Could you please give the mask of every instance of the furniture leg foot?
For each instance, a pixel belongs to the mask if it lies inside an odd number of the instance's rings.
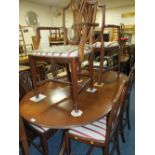
[[[95,88],[88,88],[86,91],[90,93],[94,93],[98,90]]]
[[[93,85],[96,87],[101,87],[99,88],[103,87],[104,83],[97,84],[99,83],[97,82]]]
[[[72,110],[71,114],[73,117],[77,117],[81,116],[83,112],[80,110]]]

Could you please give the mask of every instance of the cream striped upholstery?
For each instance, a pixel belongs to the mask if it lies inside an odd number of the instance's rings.
[[[114,47],[119,45],[117,41],[109,42],[111,41],[107,42],[104,42],[104,46],[105,48],[108,47]],[[93,47],[96,48],[100,48],[101,46],[101,42],[97,42],[93,44]]]
[[[82,67],[88,66],[89,64],[90,63],[86,60],[82,62]],[[99,67],[100,66],[100,62],[98,61],[94,61],[93,64],[94,67]],[[107,60],[104,60],[103,64],[103,68],[104,66],[105,68],[109,65],[108,64]]]
[[[84,126],[76,127],[69,129],[69,133],[73,134],[73,135],[81,137],[90,139],[94,140],[105,141],[106,131],[106,116],[102,118],[97,121],[94,122],[90,124]]]
[[[75,45],[62,45],[58,46],[54,46],[46,48],[35,50],[28,54],[31,55],[41,56],[54,57],[78,57],[78,50],[79,46]],[[89,54],[91,51],[92,53],[91,47],[92,46],[86,45],[84,51],[84,55]]]
[[[29,125],[36,130],[42,133],[46,132],[46,131],[50,130],[50,128],[40,127],[42,126],[35,125],[31,123]]]

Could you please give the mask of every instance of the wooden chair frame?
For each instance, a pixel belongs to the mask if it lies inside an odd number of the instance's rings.
[[[121,29],[120,25],[106,25],[105,22],[105,16],[106,6],[104,5],[98,5],[98,8],[101,9],[102,13],[102,22],[99,35],[97,39],[96,37],[95,43],[96,41],[100,41],[101,43],[101,47],[99,48],[94,47],[93,50],[95,52],[101,51],[100,52],[100,65],[98,70],[98,74],[97,85],[100,86],[101,84],[102,73],[106,71],[113,70],[113,69],[117,69],[118,77],[120,73],[120,59],[121,53],[123,49],[122,50],[121,34]],[[117,29],[118,41],[118,46],[114,46],[108,47],[105,48],[104,43],[104,38],[103,36],[105,28],[113,28]],[[118,61],[117,65],[113,66],[112,68],[106,69],[103,68],[103,64],[104,60],[105,50],[107,51],[111,51],[115,50],[118,54]]]
[[[77,69],[80,63],[83,61],[84,57],[84,49],[87,42],[89,42],[92,46],[93,38],[93,28],[99,25],[95,23],[97,5],[98,1],[96,0],[85,0],[79,1],[71,0],[71,1],[68,6],[63,9],[63,19],[64,39],[64,43],[67,44],[79,45],[78,48],[78,57],[51,57],[39,56],[29,55],[32,79],[36,97],[38,94],[37,88],[38,84],[36,78],[36,69],[35,64],[37,60],[45,61],[54,62],[62,64],[66,64],[70,65],[71,70],[70,72],[68,68],[68,76],[69,82],[64,82],[63,80],[63,84],[64,83],[70,84],[71,88],[71,94],[73,101],[73,111],[74,109],[77,113],[79,109],[78,106],[78,94],[89,84],[91,89],[93,89],[93,54],[92,52],[86,55],[88,59],[89,63],[89,65],[88,69],[89,73],[83,76],[89,77],[88,78],[88,79],[84,85],[78,91],[78,82],[77,84],[78,78],[78,71]],[[69,40],[67,37],[67,30],[65,24],[65,13],[68,8],[71,8],[73,13],[74,20],[74,24],[72,27],[74,30],[75,35],[74,40]],[[40,29],[37,29],[37,34],[38,34],[36,42],[37,43],[37,47],[39,47],[40,38],[39,33]],[[62,82],[61,80],[52,79],[52,81],[57,82]],[[49,80],[47,80],[43,82],[47,82]]]
[[[132,67],[128,77],[127,86],[127,88],[125,96],[126,100],[124,100],[123,106],[122,110],[123,109],[121,113],[120,129],[121,137],[123,143],[125,142],[124,129],[126,125],[127,125],[127,126],[129,130],[131,129],[130,118],[130,96],[132,87],[135,77],[135,69],[136,68]]]
[[[22,118],[19,114],[19,135],[20,143],[22,147],[22,151],[24,152],[24,155],[29,155],[29,148],[27,136],[25,129],[25,126]]]
[[[91,153],[93,145],[94,146],[102,147],[104,155],[109,155],[109,147],[110,143],[113,143],[113,147],[111,151],[112,152],[114,152],[116,148],[117,153],[120,155],[120,151],[118,138],[119,132],[120,120],[120,116],[122,108],[123,103],[125,98],[126,90],[126,83],[124,80],[116,93],[116,95],[113,101],[113,104],[112,109],[108,115],[107,116],[107,122],[106,135],[105,142],[104,142],[97,140],[89,139],[85,138],[72,134],[67,131],[66,131],[65,135],[66,151],[67,155],[69,155],[71,154],[70,139],[91,145],[90,149],[88,150],[87,155]]]
[[[58,129],[50,129],[46,131],[42,132],[41,132],[37,130],[33,127],[32,127],[28,121],[23,119],[20,116],[20,129],[21,141],[23,145],[24,150],[26,153],[27,155],[28,149],[27,142],[29,141],[33,146],[37,148],[38,151],[45,155],[48,155],[48,138],[54,134],[57,130]],[[24,95],[29,91],[33,89],[32,81],[31,79],[30,72],[28,71],[24,71],[20,73],[19,83],[20,93],[20,101]],[[36,145],[33,141],[33,137],[36,135],[40,137],[40,141],[42,148],[42,149]],[[26,130],[27,132],[27,138],[26,135]],[[32,122],[31,123],[32,125]]]

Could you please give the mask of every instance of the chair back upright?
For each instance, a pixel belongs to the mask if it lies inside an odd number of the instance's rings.
[[[67,44],[79,45],[79,60],[82,61],[84,57],[84,48],[86,43],[89,42],[92,46],[93,42],[93,28],[96,26],[98,26],[98,24],[95,24],[98,0],[71,0],[69,4],[63,10],[63,20],[64,38],[64,43]],[[69,29],[67,29],[66,25],[66,21],[67,17],[66,16],[66,12],[67,10],[71,10],[73,15],[73,24],[71,28],[71,30],[73,34],[74,35],[70,38],[68,34],[69,34]]]
[[[29,71],[24,71],[20,73],[19,78],[19,85],[20,99],[29,91],[32,90],[33,86],[32,87],[32,82],[31,78],[30,73]]]
[[[121,113],[123,106],[122,108],[123,104],[123,103],[125,99],[127,87],[126,88],[127,84],[126,81],[123,80],[119,88],[118,89],[116,94],[113,100],[113,102],[112,109],[108,118],[107,125],[107,129],[106,140],[107,144],[111,141],[112,141],[116,134],[118,134],[117,132],[119,128],[120,118]]]
[[[127,92],[129,95],[132,87],[132,84],[135,78],[135,67],[133,66],[130,71],[129,75],[128,76],[128,81],[127,88],[128,92]]]

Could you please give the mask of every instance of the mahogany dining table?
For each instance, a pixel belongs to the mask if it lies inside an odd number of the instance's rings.
[[[95,93],[91,93],[86,91],[82,91],[80,95],[79,93],[78,100],[79,109],[84,113],[82,115],[78,117],[74,117],[71,115],[72,107],[72,101],[70,95],[70,86],[63,84],[58,83],[48,82],[42,85],[38,88],[39,93],[45,95],[46,97],[40,101],[39,102],[35,102],[30,100],[34,95],[35,94],[33,90],[27,93],[22,99],[20,103],[20,116],[24,118],[26,120],[37,125],[54,129],[69,129],[67,128],[78,126],[85,125],[94,121],[95,121],[100,118],[109,113],[112,107],[114,97],[119,87],[122,80],[127,80],[127,76],[123,74],[120,73],[118,77],[117,72],[116,72],[111,71],[104,74],[103,80],[106,81],[102,87],[97,87],[97,91]]]

